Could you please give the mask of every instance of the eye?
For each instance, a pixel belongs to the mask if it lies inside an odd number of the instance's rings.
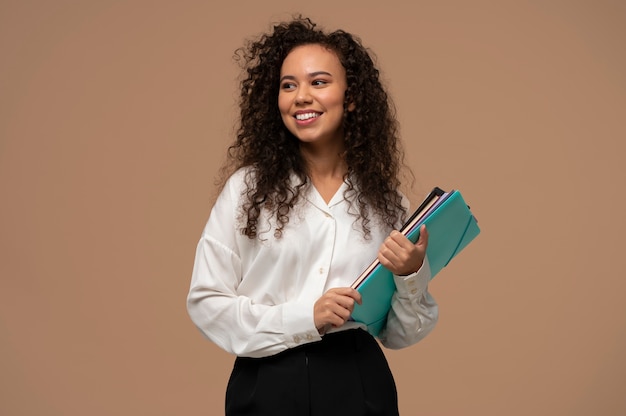
[[[328,82],[328,81],[321,79],[317,79],[313,81],[312,80],[312,85],[315,86],[323,86],[329,83]]]
[[[291,90],[295,88],[296,87],[295,83],[291,82],[283,82],[280,87],[283,90]]]

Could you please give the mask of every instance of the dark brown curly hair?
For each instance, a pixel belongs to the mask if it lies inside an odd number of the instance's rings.
[[[240,113],[236,139],[228,149],[228,159],[222,170],[218,184],[221,189],[230,174],[242,167],[250,168],[246,181],[242,233],[252,239],[257,237],[257,226],[262,209],[267,209],[276,220],[275,238],[280,238],[285,225],[289,222],[289,213],[301,196],[302,189],[309,184],[306,164],[300,152],[298,139],[289,132],[282,121],[278,105],[280,71],[284,59],[295,47],[310,44],[319,44],[336,54],[345,69],[347,82],[344,104],[343,130],[345,135],[345,149],[344,157],[348,170],[344,180],[348,186],[343,196],[354,205],[355,221],[360,221],[365,238],[369,238],[372,216],[391,228],[395,228],[406,214],[399,191],[401,170],[404,156],[399,141],[395,109],[381,82],[379,73],[370,53],[356,36],[341,30],[326,33],[308,18],[296,16],[293,20],[274,25],[272,32],[261,36],[235,51],[235,59],[243,69],[239,101]],[[295,188],[290,179],[292,173],[302,181]],[[355,105],[353,111],[346,110],[351,102]]]

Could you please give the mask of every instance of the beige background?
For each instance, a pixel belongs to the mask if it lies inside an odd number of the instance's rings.
[[[386,351],[398,383],[402,415],[626,415],[626,285],[623,268],[626,111],[626,3],[622,1],[465,1],[303,2],[301,6],[287,0],[245,1],[49,1],[1,0],[0,11],[0,415],[222,415],[224,390],[233,358],[202,338],[186,315],[185,302],[196,242],[208,216],[215,172],[232,133],[238,71],[230,56],[246,37],[267,30],[270,24],[300,10],[330,29],[343,28],[357,34],[376,52],[385,81],[395,98],[411,165],[418,176],[417,195],[435,186],[462,189],[484,232],[432,282],[431,290],[441,306],[440,322],[426,340],[403,351]]]

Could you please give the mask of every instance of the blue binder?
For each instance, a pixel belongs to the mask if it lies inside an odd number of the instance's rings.
[[[431,277],[435,276],[480,233],[477,221],[459,191],[455,190],[445,192],[436,186],[405,224],[401,231],[414,243],[418,240],[420,225],[425,224],[428,230],[429,238],[426,254],[430,265]],[[396,289],[392,273],[375,260],[352,285],[362,294],[362,305],[356,304],[351,317],[354,321],[365,323],[372,335],[377,336],[385,325],[388,312],[390,308],[392,296]]]

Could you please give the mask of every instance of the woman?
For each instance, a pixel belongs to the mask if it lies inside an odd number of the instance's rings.
[[[392,105],[379,79],[379,72],[359,39],[344,31],[324,32],[308,19],[299,17],[279,25],[238,51],[245,73],[241,83],[240,125],[223,172],[220,192],[198,244],[187,306],[191,319],[210,340],[237,357],[226,391],[226,415],[398,415],[396,385],[380,346],[363,325],[349,319],[355,303],[361,303],[361,296],[349,285],[376,258],[393,273],[397,288],[380,342],[388,348],[402,348],[416,343],[431,331],[438,317],[437,305],[427,290],[430,272],[425,254],[429,236],[424,228],[416,245],[395,230],[406,216],[408,207],[398,187],[402,157]]]

